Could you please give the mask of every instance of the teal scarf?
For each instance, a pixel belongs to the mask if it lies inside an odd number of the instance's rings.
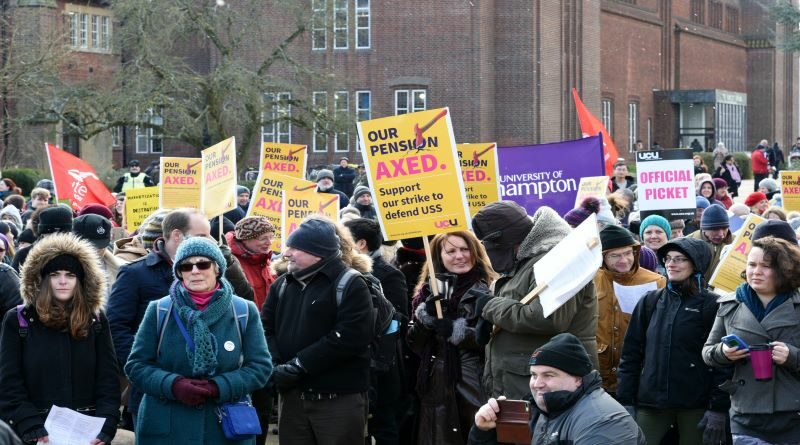
[[[178,313],[195,345],[195,352],[186,346],[187,357],[192,366],[192,377],[207,377],[215,374],[217,365],[217,339],[208,327],[214,324],[224,316],[231,313],[231,301],[233,293],[230,283],[226,279],[221,279],[219,289],[214,293],[208,306],[204,311],[198,310],[181,281],[176,280],[171,287],[170,293],[174,306]]]
[[[781,293],[777,294],[765,307],[752,288],[746,283],[742,283],[736,290],[736,299],[747,307],[760,323],[766,315],[786,301],[791,297],[791,292]]]

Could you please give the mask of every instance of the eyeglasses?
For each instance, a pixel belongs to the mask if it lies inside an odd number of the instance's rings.
[[[178,265],[178,270],[185,273],[192,272],[193,268],[196,266],[199,271],[207,270],[211,268],[213,263],[212,261],[199,261],[194,263],[185,262]]]
[[[671,263],[671,262],[677,264],[683,264],[689,261],[689,259],[685,257],[679,256],[677,257],[665,257],[664,259],[664,263],[665,265]]]

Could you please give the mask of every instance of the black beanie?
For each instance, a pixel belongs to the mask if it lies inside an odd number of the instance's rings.
[[[45,277],[51,273],[62,270],[70,272],[76,275],[81,282],[84,280],[84,270],[82,264],[75,256],[68,254],[62,254],[55,257],[51,260],[42,268],[41,273],[42,277]]]
[[[602,251],[636,245],[636,243],[631,232],[624,228],[614,225],[609,225],[600,232],[600,238],[602,249]]]
[[[337,254],[340,249],[340,241],[333,224],[324,220],[312,218],[304,221],[300,225],[295,231],[290,234],[285,244],[292,248],[298,249],[321,258],[327,258]]]
[[[582,377],[592,372],[593,366],[583,344],[573,334],[567,333],[563,333],[552,337],[550,341],[539,348],[532,354],[529,363],[531,365],[539,365],[550,366],[561,370],[573,376]]]
[[[66,232],[68,233],[72,231],[73,216],[72,212],[68,207],[61,205],[56,205],[56,206],[45,208],[39,215],[39,222],[37,227],[39,235],[61,232]]]
[[[31,244],[35,242],[36,238],[33,233],[34,232],[30,229],[26,229],[21,232],[19,237],[17,238],[18,242],[23,242]]]
[[[798,243],[796,235],[790,224],[784,221],[778,220],[767,220],[757,225],[753,233],[752,240],[753,241],[770,236],[785,240],[792,244],[796,244]]]

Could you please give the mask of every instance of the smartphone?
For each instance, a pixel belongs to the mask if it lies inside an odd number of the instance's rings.
[[[749,350],[748,345],[740,338],[736,334],[731,334],[721,338],[721,342],[728,346],[732,348],[737,347],[741,350]]]

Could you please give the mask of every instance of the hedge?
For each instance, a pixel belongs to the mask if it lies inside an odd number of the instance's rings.
[[[42,171],[30,168],[14,168],[12,169],[6,169],[2,170],[3,177],[8,178],[14,181],[18,187],[21,187],[23,196],[28,196],[38,181],[49,176],[44,174]]]

